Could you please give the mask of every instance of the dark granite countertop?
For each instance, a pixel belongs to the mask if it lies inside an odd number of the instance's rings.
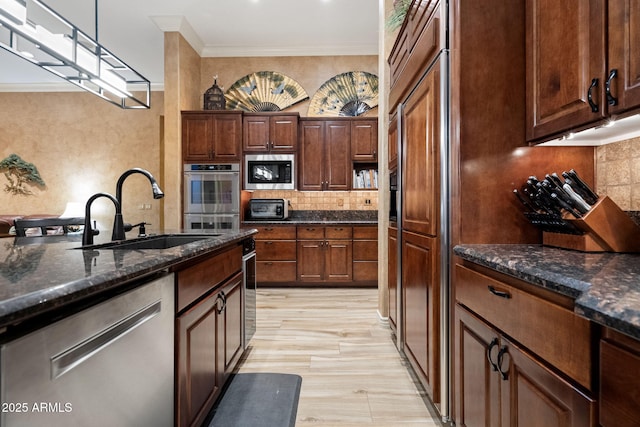
[[[480,244],[476,245],[459,245],[454,248],[454,253],[462,258],[481,265],[557,292],[575,299],[575,312],[590,320],[640,339],[640,254],[590,253],[547,247],[540,245],[503,245]]]
[[[366,225],[377,225],[378,221],[378,210],[372,210],[359,211],[355,210],[316,210],[312,211],[308,210],[290,211],[290,217],[285,220],[255,220],[247,219],[243,221],[243,224],[248,225],[275,224],[289,225],[308,224],[343,224]]]
[[[0,328],[17,323],[35,316],[110,290],[114,290],[126,283],[220,248],[227,244],[238,241],[255,233],[256,229],[247,228],[233,231],[211,231],[211,238],[184,245],[166,249],[138,250],[78,250],[82,244],[81,235],[13,238],[0,238]]]

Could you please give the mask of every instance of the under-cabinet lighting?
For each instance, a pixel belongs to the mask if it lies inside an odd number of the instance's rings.
[[[7,30],[0,33],[0,47],[5,49],[76,85],[124,109],[150,108],[150,82],[77,27],[38,0],[0,0],[0,25]],[[142,95],[140,100],[134,93]],[[46,19],[46,22],[34,22]]]

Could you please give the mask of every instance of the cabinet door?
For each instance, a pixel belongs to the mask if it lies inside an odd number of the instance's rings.
[[[389,296],[388,294],[389,306],[389,319],[392,330],[397,331],[397,300],[398,302],[397,295],[398,290],[397,285],[397,270],[398,266],[397,261],[397,252],[398,248],[397,233],[397,229],[389,227],[388,230],[388,288]]]
[[[222,330],[218,308],[222,307],[221,299],[216,292],[192,308],[176,319],[177,358],[176,367],[177,394],[176,399],[177,403],[176,418],[178,426],[199,426],[207,415],[215,399],[219,395],[224,379],[223,373],[224,367],[218,362],[223,359],[218,357],[218,336]]]
[[[397,170],[398,166],[398,119],[396,114],[391,119],[389,124],[388,137],[388,166],[390,171]]]
[[[377,120],[354,120],[351,124],[351,156],[353,161],[360,161],[373,162],[377,161],[377,144],[378,140],[377,125]]]
[[[236,114],[220,114],[214,115],[214,131],[212,140],[213,160],[218,161],[240,161],[241,157],[242,137],[242,116],[240,112]]]
[[[402,216],[404,229],[431,236],[435,236],[437,232],[440,193],[439,176],[440,111],[440,96],[439,92],[440,80],[439,67],[437,63],[419,85],[416,90],[404,105],[402,121],[403,125],[403,177],[402,187],[403,195],[402,199],[403,203]]]
[[[243,116],[243,152],[267,152],[269,149],[269,132],[270,122],[269,117],[263,116]]]
[[[526,21],[526,68],[528,73],[526,79],[526,94],[527,140],[532,141],[604,118],[607,110],[604,97],[605,59],[605,19],[604,0],[568,0],[564,1],[542,0],[527,0]],[[590,90],[593,106],[589,101]]]
[[[350,121],[326,121],[325,146],[325,190],[350,190],[352,178],[350,149],[351,131]]]
[[[554,372],[530,356],[513,343],[502,337],[501,346],[502,360],[498,360],[501,382],[502,422],[502,426],[536,427],[540,426],[551,427],[593,427],[597,426],[596,405],[595,400],[586,395]]]
[[[402,273],[403,323],[405,352],[416,373],[434,402],[439,404],[440,400],[439,345],[440,289],[438,278],[436,261],[439,257],[437,239],[402,231]]]
[[[224,332],[223,339],[218,341],[223,345],[219,354],[224,355],[224,374],[225,380],[232,372],[243,350],[243,342],[242,338],[243,334],[243,306],[242,302],[243,284],[243,277],[242,273],[238,273],[222,288],[220,292],[224,300],[224,307],[220,313],[222,325]]]
[[[605,328],[603,338],[600,342],[600,426],[605,427],[634,427],[640,425],[640,381],[640,341]]]
[[[320,121],[301,121],[300,126],[300,151],[299,160],[300,164],[299,171],[299,190],[306,191],[318,191],[323,190],[325,162],[324,157],[324,149],[325,129],[324,122]]]
[[[324,247],[326,259],[325,264],[325,281],[351,281],[353,276],[352,256],[353,252],[353,244],[351,240],[328,240],[324,242]]]
[[[325,264],[326,257],[324,247],[324,240],[299,240],[297,243],[297,277],[299,281],[316,282],[324,280]]]
[[[615,101],[615,105],[611,104],[613,100],[607,97],[609,112],[615,114],[636,107],[640,105],[640,58],[637,54],[640,50],[640,2],[633,0],[608,0],[608,68],[608,76],[611,75],[612,70],[616,70],[616,76],[611,79],[611,94]]]
[[[298,117],[293,115],[289,116],[284,115],[270,117],[270,138],[271,146],[270,148],[272,152],[287,152],[291,153],[297,151],[298,125]]]
[[[499,349],[499,340],[496,332],[459,305],[456,305],[454,316],[454,361],[455,393],[455,416],[456,424],[462,427],[500,427],[500,378],[496,368]]]
[[[206,114],[182,114],[182,139],[183,161],[209,161],[211,154],[211,149],[210,142],[213,136],[214,123],[210,115]]]

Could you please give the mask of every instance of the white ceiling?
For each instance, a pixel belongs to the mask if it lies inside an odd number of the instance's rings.
[[[327,55],[376,55],[378,51],[379,0],[103,0],[98,2],[98,41],[131,67],[151,81],[152,87],[163,87],[163,31],[180,31],[202,57]],[[0,48],[0,86],[56,82],[61,81],[57,77]],[[96,37],[94,0],[42,0],[47,5],[92,37]]]

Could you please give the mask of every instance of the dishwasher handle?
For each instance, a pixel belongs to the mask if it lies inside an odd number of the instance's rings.
[[[161,312],[161,301],[159,300],[118,321],[89,338],[69,349],[51,358],[51,379],[54,380],[65,374],[137,327],[150,320]]]

